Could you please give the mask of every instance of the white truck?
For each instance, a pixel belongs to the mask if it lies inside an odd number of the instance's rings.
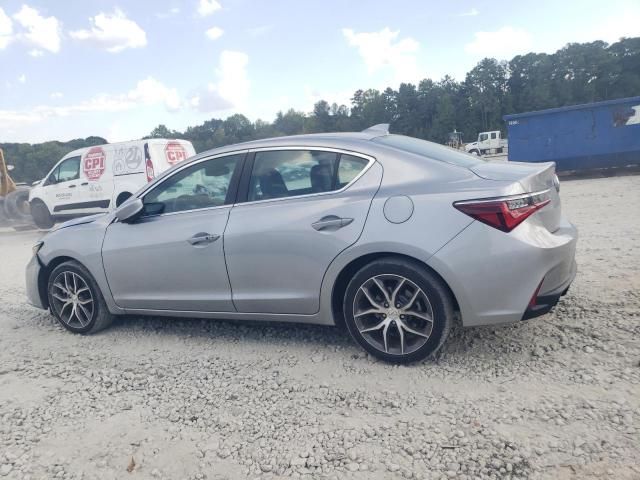
[[[472,154],[481,156],[492,155],[508,154],[508,142],[506,139],[502,139],[500,131],[488,131],[479,133],[477,141],[469,143],[465,145],[465,151]]]
[[[75,150],[64,156],[52,169],[43,180],[34,183],[34,187],[29,191],[29,202],[34,223],[40,228],[50,228],[59,220],[109,211],[120,205],[136,191],[175,164],[195,155],[195,150],[190,142],[183,140],[150,139],[108,144]]]

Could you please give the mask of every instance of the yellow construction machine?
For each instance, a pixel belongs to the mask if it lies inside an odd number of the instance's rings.
[[[32,222],[28,200],[29,194],[28,188],[15,183],[9,174],[11,167],[6,163],[2,149],[0,149],[0,225],[5,224],[28,223]]]

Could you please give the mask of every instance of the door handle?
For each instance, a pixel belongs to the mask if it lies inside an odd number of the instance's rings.
[[[352,223],[354,219],[352,218],[346,218],[338,217],[334,215],[330,215],[321,218],[321,219],[313,223],[312,226],[315,230],[319,231],[330,230],[337,230]]]
[[[84,182],[79,185],[83,186],[86,186],[90,183],[88,182]]]
[[[76,185],[74,184],[70,185],[69,184],[68,188],[76,188]]]
[[[210,234],[205,232],[201,232],[196,234],[192,237],[187,240],[188,243],[192,245],[200,245],[212,243],[219,239],[221,235],[214,234]]]

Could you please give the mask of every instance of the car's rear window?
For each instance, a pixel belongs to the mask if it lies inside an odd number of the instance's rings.
[[[400,150],[432,159],[467,168],[469,168],[486,162],[482,159],[466,153],[460,152],[448,147],[416,138],[399,135],[384,135],[386,136],[376,137],[372,141]]]

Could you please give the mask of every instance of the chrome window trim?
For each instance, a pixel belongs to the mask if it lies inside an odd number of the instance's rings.
[[[140,219],[148,219],[162,217],[166,217],[183,214],[197,212],[201,212],[221,209],[225,208],[230,209],[234,206],[228,203],[228,205],[224,205],[211,207],[207,207],[196,209],[185,210],[176,212],[171,212],[154,215],[140,217]]]
[[[303,199],[338,194],[343,192],[360,179],[373,165],[376,161],[375,157],[365,154],[344,149],[329,147],[307,146],[288,146],[272,147],[265,147],[250,149],[248,153],[256,153],[274,151],[290,150],[316,151],[329,152],[339,154],[343,154],[361,158],[368,161],[368,164],[361,170],[359,174],[346,185],[340,189],[330,191],[283,197],[242,202],[235,202],[234,207],[239,207],[247,205],[253,205],[263,203],[277,202],[295,199]]]

